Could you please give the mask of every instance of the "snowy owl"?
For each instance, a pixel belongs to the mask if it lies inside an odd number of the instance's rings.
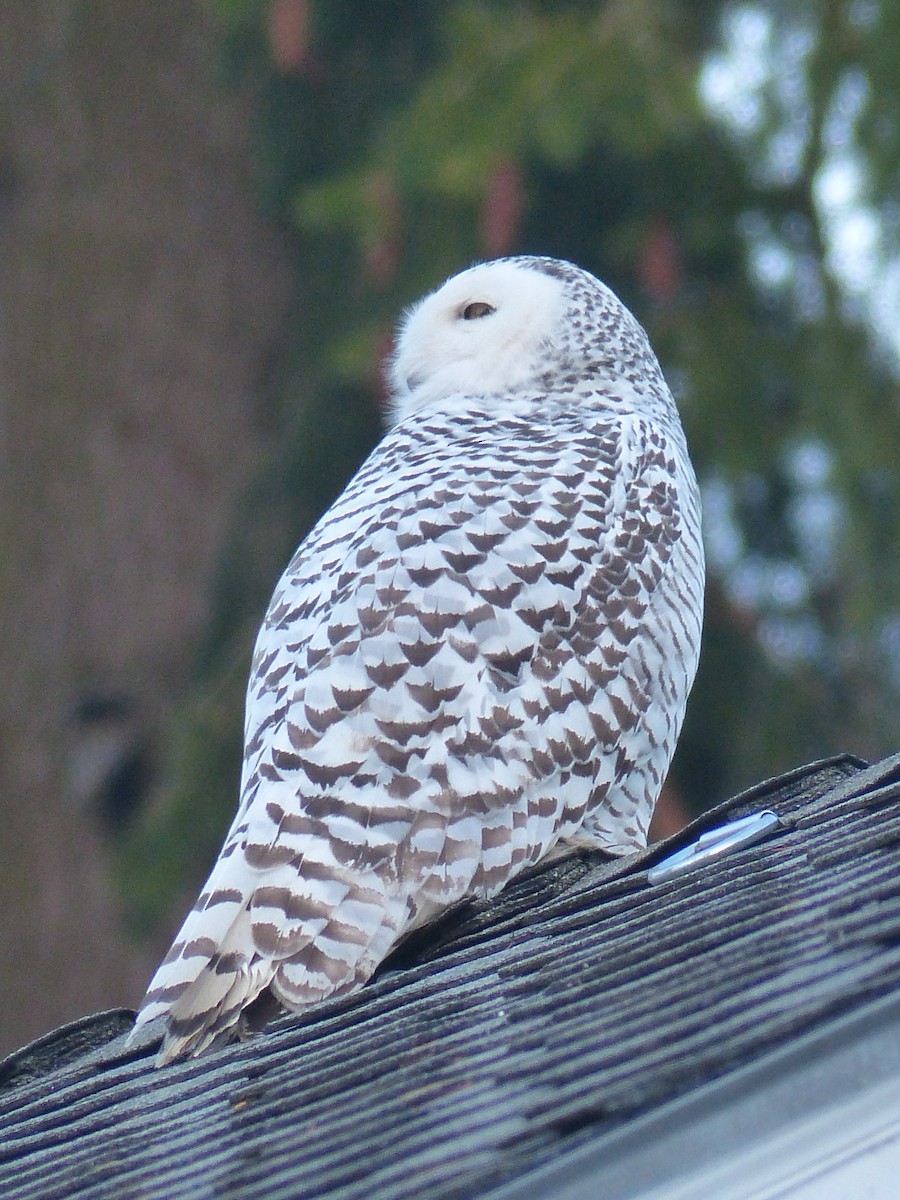
[[[643,329],[610,290],[582,268],[548,257],[516,257],[479,264],[454,276],[408,312],[390,368],[392,428],[302,544],[277,586],[257,641],[247,695],[243,773],[238,811],[207,884],[150,985],[136,1024],[166,1016],[161,1062],[200,1051],[236,1026],[241,1013],[265,989],[294,1011],[361,987],[401,938],[465,896],[489,897],[561,842],[623,854],[640,849],[674,750],[698,661],[704,579],[698,491],[676,408]]]

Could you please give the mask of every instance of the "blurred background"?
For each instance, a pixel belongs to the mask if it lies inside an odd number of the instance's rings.
[[[106,1006],[134,1004],[214,858],[237,801],[243,692],[253,639],[274,582],[296,545],[381,433],[382,363],[400,309],[472,260],[523,251],[569,257],[606,280],[645,323],[680,405],[703,491],[710,576],[703,662],[657,830],[670,831],[695,812],[769,775],[845,749],[873,759],[900,748],[900,7],[887,0],[603,0],[587,3],[367,0],[0,1],[0,1053],[64,1021]]]

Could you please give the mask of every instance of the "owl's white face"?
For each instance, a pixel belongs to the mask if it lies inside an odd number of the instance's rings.
[[[410,310],[402,326],[390,370],[394,421],[398,421],[421,406],[455,395],[484,397],[516,387],[534,376],[537,348],[546,346],[558,327],[564,303],[564,284],[557,278],[509,261],[480,264],[454,276]]]

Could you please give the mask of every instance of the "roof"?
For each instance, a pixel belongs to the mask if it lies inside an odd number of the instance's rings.
[[[152,1067],[153,1033],[126,1050],[127,1009],[99,1015],[49,1035],[0,1064],[0,1193],[9,1200],[231,1197],[283,1200],[305,1197],[432,1198],[553,1196],[668,1197],[786,1194],[747,1190],[747,1151],[757,1170],[796,1171],[800,1147],[819,1170],[852,1102],[860,1119],[852,1136],[878,1140],[869,1118],[900,1123],[900,1021],[900,754],[873,767],[844,755],[770,781],[707,813],[679,836],[640,855],[613,861],[576,854],[518,880],[492,902],[468,902],[408,942],[365,990],[304,1017],[282,1017],[257,1037],[160,1070]],[[649,883],[648,869],[704,832],[765,808],[780,818],[760,839]]]

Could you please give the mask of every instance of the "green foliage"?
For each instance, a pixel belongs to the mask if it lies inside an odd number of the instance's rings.
[[[115,866],[129,926],[137,936],[152,934],[162,916],[173,920],[189,907],[203,878],[218,854],[227,823],[222,818],[238,789],[241,757],[241,708],[249,661],[249,652],[220,665],[212,678],[200,681],[183,703],[171,713],[166,741],[167,759],[152,809],[144,816],[140,828],[122,844]]]
[[[389,177],[400,192],[409,198],[434,196],[474,204],[481,199],[489,172],[497,162],[528,157],[559,168],[574,167],[600,138],[616,149],[655,151],[690,127],[694,113],[693,77],[683,61],[667,53],[660,8],[656,4],[608,3],[588,19],[581,11],[542,10],[529,5],[447,5],[440,64],[404,106],[385,121],[365,162],[346,175],[303,190],[296,209],[300,223],[318,230],[348,225],[365,239],[377,219],[370,188],[371,177]]]

